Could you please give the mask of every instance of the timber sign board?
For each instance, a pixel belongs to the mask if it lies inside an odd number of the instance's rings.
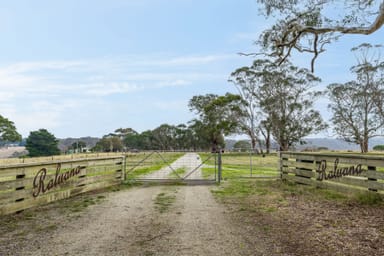
[[[361,164],[354,165],[342,167],[339,167],[339,161],[338,157],[334,162],[332,170],[327,172],[327,161],[323,160],[320,162],[316,171],[318,174],[317,180],[321,181],[324,180],[328,180],[345,176],[357,176],[361,174],[363,172],[367,170],[363,169]]]
[[[279,166],[282,180],[289,180],[301,184],[344,191],[359,190],[365,190],[378,192],[384,194],[384,155],[350,154],[318,153],[292,152],[281,152]]]
[[[58,163],[56,168],[56,172],[54,178],[48,179],[46,179],[47,175],[47,169],[45,168],[40,169],[37,173],[33,180],[33,194],[32,192],[33,197],[37,197],[40,193],[44,193],[56,187],[61,184],[66,182],[69,179],[79,174],[81,170],[86,168],[86,166],[80,166],[80,165],[65,172],[60,172],[61,168],[61,164],[59,163]]]
[[[79,194],[104,188],[115,185],[119,185],[125,178],[125,155],[108,156],[93,155],[86,157],[72,157],[68,160],[66,156],[58,156],[56,160],[51,156],[49,160],[41,159],[32,159],[22,163],[6,164],[0,165],[0,215],[12,213],[36,206],[71,197]]]

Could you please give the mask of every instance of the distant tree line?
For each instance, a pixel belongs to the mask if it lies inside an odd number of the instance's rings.
[[[152,130],[147,130],[140,133],[131,128],[119,128],[113,133],[103,136],[92,150],[94,151],[113,152],[144,150],[184,150],[188,151],[205,150],[209,150],[211,145],[206,138],[205,130],[200,127],[201,124],[192,123],[189,125],[182,124],[176,125],[163,124]],[[224,146],[224,137],[221,137],[219,145]]]

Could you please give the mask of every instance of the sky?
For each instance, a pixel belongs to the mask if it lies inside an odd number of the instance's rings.
[[[188,102],[193,96],[211,93],[222,95],[228,92],[236,92],[234,85],[228,82],[230,73],[240,67],[250,65],[254,59],[237,54],[259,51],[254,42],[262,31],[274,22],[260,14],[256,0],[65,0],[2,0],[0,6],[0,114],[14,122],[18,132],[27,137],[31,131],[45,128],[59,138],[91,136],[100,137],[122,127],[130,127],[139,132],[155,128],[164,123],[175,125],[186,123],[196,116],[188,108]],[[346,82],[353,78],[348,69],[356,62],[350,48],[364,42],[383,43],[384,28],[371,36],[346,36],[330,46],[317,62],[316,73],[322,80],[320,89],[333,82]],[[331,117],[327,109],[327,100],[323,97],[315,105],[326,121]],[[309,68],[310,60],[309,56],[299,56],[294,59],[294,64]],[[332,136],[330,131],[323,136]]]

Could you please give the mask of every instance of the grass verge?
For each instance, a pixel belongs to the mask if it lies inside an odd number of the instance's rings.
[[[298,196],[301,196],[310,200],[321,200],[347,204],[370,205],[377,205],[384,204],[384,200],[383,195],[373,192],[361,192],[357,191],[354,193],[344,193],[328,189],[322,189],[310,186],[302,185],[291,182],[278,180],[263,180],[241,179],[232,179],[225,182],[219,187],[213,190],[212,191],[215,196],[220,199],[235,199],[240,201],[243,199],[248,199],[256,196],[263,202],[273,204],[283,202],[287,198]]]

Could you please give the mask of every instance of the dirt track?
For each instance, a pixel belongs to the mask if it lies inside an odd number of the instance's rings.
[[[262,246],[255,241],[245,241],[242,237],[242,230],[227,217],[223,208],[215,202],[207,186],[170,186],[166,187],[158,186],[154,187],[143,187],[111,193],[106,200],[99,204],[90,207],[80,215],[52,216],[56,211],[48,211],[36,218],[45,218],[44,227],[55,226],[55,229],[47,229],[43,232],[28,232],[27,236],[17,241],[3,237],[0,241],[0,248],[3,255],[263,255],[256,252],[263,251]],[[165,205],[157,204],[159,195],[174,199],[173,203],[167,204],[165,208],[158,208]]]
[[[106,194],[107,198],[101,203],[91,206],[79,214],[55,209],[55,205],[44,206],[38,213],[32,213],[31,220],[25,219],[15,220],[17,228],[1,230],[5,235],[0,240],[0,255],[169,255],[262,255],[263,247],[256,241],[247,241],[242,235],[242,228],[235,224],[227,214],[224,206],[217,203],[210,192],[211,187],[205,186],[151,186],[149,187],[137,187],[127,190]],[[201,161],[196,154],[190,153],[180,158],[173,164],[175,169],[185,165],[188,170],[199,165]],[[192,176],[197,179],[201,173],[198,169]],[[169,176],[170,170],[161,170],[165,177]]]

